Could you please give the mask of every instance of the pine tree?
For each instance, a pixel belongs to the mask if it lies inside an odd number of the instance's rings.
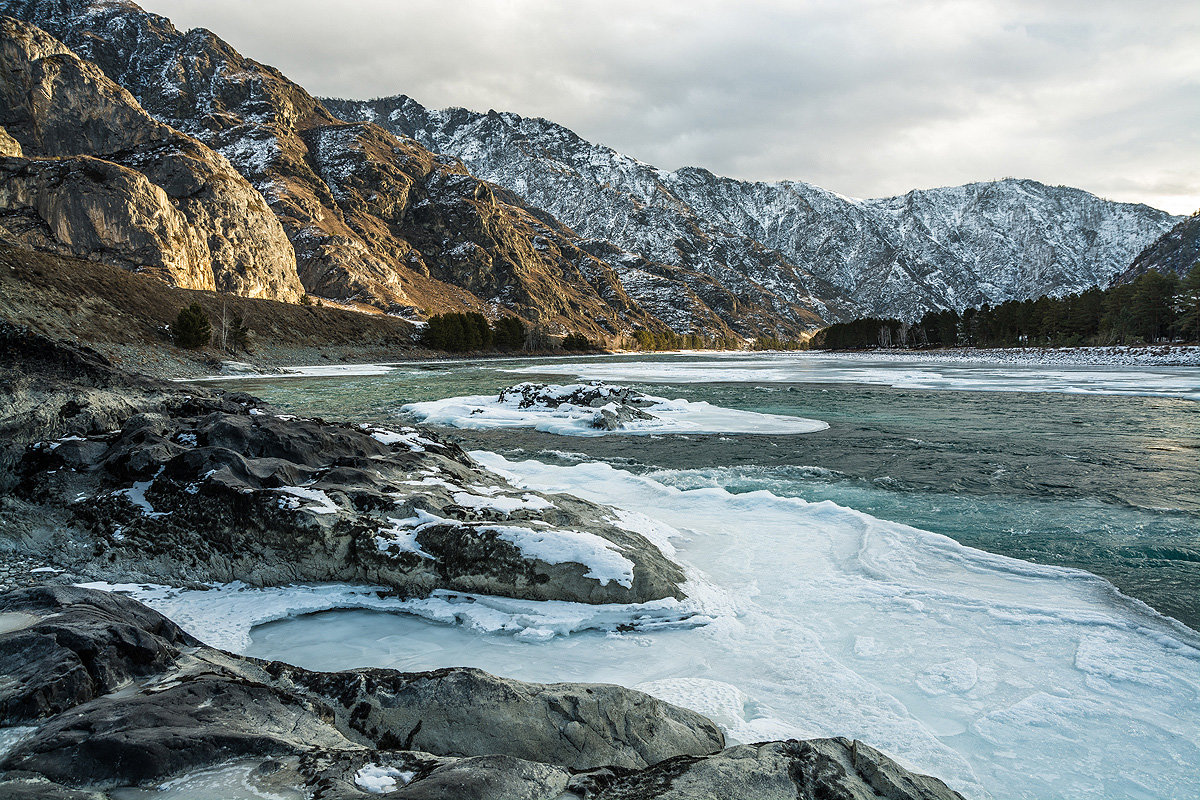
[[[180,311],[171,327],[172,336],[178,346],[188,349],[198,349],[209,344],[212,334],[212,328],[208,315],[199,303],[193,303]]]
[[[1200,260],[1190,270],[1185,277],[1175,298],[1175,306],[1178,316],[1176,324],[1176,328],[1183,338],[1200,342]]]
[[[1163,273],[1156,270],[1150,270],[1136,279],[1133,284],[1132,309],[1135,332],[1148,342],[1153,342],[1161,338],[1172,325],[1174,315],[1171,302],[1179,288],[1179,278],[1173,273]]]
[[[228,345],[234,353],[241,351],[250,351],[250,344],[251,332],[240,315],[234,315],[228,336]]]

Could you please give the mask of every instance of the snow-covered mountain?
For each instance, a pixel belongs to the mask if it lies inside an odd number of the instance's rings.
[[[403,95],[369,101],[323,100],[332,113],[347,121],[369,120],[434,150],[459,158],[474,175],[509,189],[532,206],[542,208],[585,237],[606,242],[646,260],[709,276],[733,293],[784,313],[787,305],[812,308],[829,320],[867,313],[912,318],[925,311],[1067,293],[1106,283],[1180,219],[1147,206],[1106,201],[1081,190],[1014,179],[911,192],[894,198],[856,200],[801,182],[749,182],[720,177],[698,167],[666,171],[591,142],[550,121],[491,111],[485,114],[461,109],[431,110]]]
[[[1182,221],[1146,248],[1125,271],[1112,278],[1112,284],[1128,283],[1149,271],[1153,270],[1165,273],[1173,273],[1182,279],[1200,260],[1200,210]]]

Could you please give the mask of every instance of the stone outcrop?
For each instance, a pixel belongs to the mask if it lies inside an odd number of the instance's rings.
[[[564,406],[586,409],[596,409],[590,425],[595,428],[612,431],[623,429],[630,422],[655,418],[642,409],[656,403],[643,394],[628,387],[605,384],[601,382],[564,386],[526,382],[502,389],[497,398],[500,404],[514,404],[520,409],[538,408],[555,409]]]
[[[130,94],[45,32],[27,23],[6,16],[0,22],[0,123],[14,144],[0,147],[0,224],[11,239],[36,248],[95,259],[147,273],[184,288],[211,289],[253,297],[298,300],[303,290],[296,275],[294,250],[261,195],[221,156],[188,136],[152,118]]]
[[[938,780],[910,773],[867,745],[842,739],[776,742],[726,748],[718,728],[702,716],[619,686],[592,684],[529,685],[470,669],[445,669],[423,674],[368,669],[325,674],[236,656],[202,645],[161,615],[128,598],[76,587],[41,587],[0,594],[0,666],[8,677],[0,686],[0,720],[27,732],[0,762],[0,793],[4,796],[95,800],[111,787],[156,784],[206,768],[210,777],[234,774],[256,791],[299,792],[318,800],[348,800],[380,795],[410,800],[555,800],[563,795],[595,800],[739,798],[888,798],[892,800],[961,800]]]
[[[252,397],[135,380],[127,391],[101,359],[4,327],[16,374],[44,373],[34,386],[14,382],[0,405],[0,430],[8,434],[0,464],[0,487],[9,487],[12,497],[0,518],[29,551],[51,556],[61,566],[97,579],[163,582],[179,585],[240,580],[258,587],[318,580],[380,585],[406,596],[425,596],[436,588],[538,600],[564,600],[588,603],[630,603],[683,597],[681,569],[639,533],[619,526],[602,507],[568,496],[547,497],[516,488],[474,464],[461,449],[426,431],[409,428],[394,431],[279,415]],[[95,378],[52,380],[38,364],[56,359],[79,363]]]
[[[909,772],[882,753],[862,743],[841,738],[799,741],[795,740],[732,747],[711,756],[675,758],[610,782],[594,795],[596,800],[691,800],[702,797],[719,797],[723,800],[866,800],[911,798],[925,800],[948,800],[959,796],[938,779]]]

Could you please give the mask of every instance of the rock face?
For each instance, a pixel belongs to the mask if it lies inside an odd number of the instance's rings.
[[[302,292],[290,243],[260,194],[219,154],[149,116],[131,95],[40,29],[9,17],[0,18],[0,123],[6,131],[0,170],[0,224],[10,238],[36,248],[96,259],[153,275],[184,288],[212,289],[254,297],[297,300]]]
[[[605,241],[650,260],[711,276],[736,293],[788,316],[805,307],[833,321],[860,314],[913,318],[928,310],[1072,292],[1105,282],[1178,219],[1144,206],[1108,202],[1078,190],[1016,179],[913,192],[894,198],[859,201],[802,182],[745,182],[717,176],[703,169],[662,170],[583,139],[550,121],[507,113],[477,113],[458,108],[436,111],[402,95],[370,101],[325,100],[326,107],[345,120],[371,120],[398,134],[414,137],[430,149],[460,157],[474,174],[508,188],[533,205],[543,208],[583,235]]]
[[[304,286],[313,294],[371,303],[399,314],[470,309],[490,314],[514,313],[534,322],[603,336],[641,327],[664,332],[667,326],[632,300],[609,263],[584,249],[578,237],[549,216],[529,209],[515,196],[472,177],[457,159],[435,155],[411,140],[401,140],[374,124],[341,122],[301,88],[275,70],[245,58],[207,30],[179,32],[168,21],[126,2],[92,2],[73,9],[53,0],[3,0],[0,10],[48,30],[134,95],[154,117],[221,153],[262,192],[293,244]],[[728,336],[732,332],[711,314],[706,318],[714,333]]]
[[[273,413],[249,396],[179,390],[149,382],[147,395],[88,387],[71,399],[71,390],[43,379],[37,389],[16,389],[0,424],[9,434],[0,483],[10,487],[15,502],[8,523],[31,551],[53,555],[56,563],[95,578],[187,584],[239,580],[261,587],[314,580],[389,586],[407,596],[425,596],[436,588],[537,600],[564,600],[588,603],[630,603],[682,597],[682,571],[639,533],[619,526],[603,508],[568,496],[549,498],[513,487],[475,465],[460,449],[425,431],[342,425]],[[15,333],[9,337],[13,351],[38,351],[40,339]],[[53,438],[26,444],[43,436],[49,423]]]
[[[6,797],[97,798],[96,789],[151,784],[204,769],[217,779],[235,775],[257,791],[302,793],[317,800],[345,800],[379,795],[411,800],[556,800],[566,791],[579,798],[747,798],[890,798],[894,800],[953,800],[960,797],[935,779],[910,773],[868,746],[842,739],[778,742],[726,749],[720,732],[708,719],[632,690],[602,684],[527,684],[464,668],[414,674],[371,669],[326,674],[235,656],[198,643],[163,616],[127,598],[77,587],[41,587],[0,594],[0,665],[9,679],[0,684],[0,720],[28,732],[0,762],[0,794]]]
[[[1200,261],[1200,211],[1180,222],[1143,250],[1127,269],[1112,279],[1113,285],[1131,282],[1141,275],[1153,270],[1165,273],[1173,273],[1182,278]]]
[[[659,763],[650,769],[621,778],[602,788],[595,796],[596,800],[689,800],[701,797],[718,797],[728,800],[821,800],[828,798],[863,800],[910,798],[938,800],[961,797],[935,778],[911,773],[883,754],[860,742],[836,738],[799,741],[772,742],[734,747],[708,757],[682,757]]]

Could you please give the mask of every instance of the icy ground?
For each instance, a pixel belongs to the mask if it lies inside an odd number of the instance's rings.
[[[875,518],[828,502],[811,504],[761,491],[736,496],[715,488],[681,490],[598,463],[559,467],[476,452],[477,459],[539,491],[563,490],[633,510],[679,530],[678,558],[702,571],[733,604],[699,627],[621,631],[611,627],[550,638],[479,635],[480,628],[432,626],[414,617],[356,611],[306,617],[256,629],[250,655],[289,660],[317,670],[372,664],[409,670],[466,664],[526,680],[596,680],[634,686],[708,714],[735,740],[752,741],[793,736],[848,735],[882,748],[911,768],[937,775],[971,798],[1176,798],[1200,795],[1200,636],[1082,571],[1038,565],[972,550],[941,536]]]

